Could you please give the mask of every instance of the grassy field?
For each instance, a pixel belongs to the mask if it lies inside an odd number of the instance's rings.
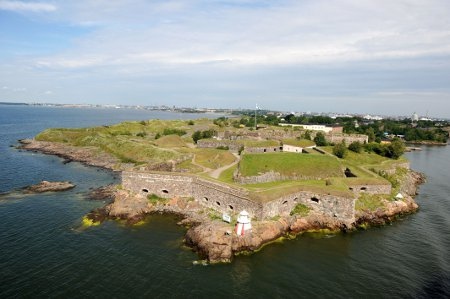
[[[278,172],[283,175],[288,176],[294,176],[301,177],[306,179],[310,178],[319,179],[317,178],[342,177],[343,173],[339,161],[334,157],[329,156],[305,155],[294,153],[267,153],[265,154],[244,154],[240,163],[240,172],[242,176],[254,176],[271,171]]]
[[[185,147],[187,146],[186,143],[180,136],[176,135],[166,135],[168,136],[163,136],[155,141],[154,144],[160,147],[171,148],[176,147],[174,148],[181,147]]]
[[[195,155],[195,162],[198,164],[208,168],[215,169],[228,165],[232,163],[236,160],[235,156],[230,152],[226,150],[212,149],[198,149],[194,151]]]

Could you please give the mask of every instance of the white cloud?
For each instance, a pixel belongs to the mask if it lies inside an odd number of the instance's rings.
[[[367,60],[398,59],[450,54],[450,2],[441,0],[377,1],[360,1],[344,0],[332,2],[324,1],[285,1],[281,4],[251,9],[253,1],[247,1],[245,7],[238,5],[226,6],[216,2],[206,4],[201,1],[132,1],[117,2],[103,1],[88,2],[80,0],[64,6],[60,17],[80,25],[91,24],[98,26],[92,33],[77,40],[72,50],[49,57],[41,57],[37,65],[52,68],[80,68],[100,66],[147,66],[151,64],[182,65],[190,64],[227,65],[263,65],[318,64]]]
[[[47,3],[35,2],[12,1],[11,1],[0,1],[0,10],[5,10],[17,12],[52,12],[57,10],[57,7],[55,5]]]

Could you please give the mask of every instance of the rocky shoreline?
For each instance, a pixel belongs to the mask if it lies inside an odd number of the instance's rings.
[[[93,166],[113,170],[117,170],[117,166],[120,165],[120,161],[111,155],[104,152],[100,152],[97,148],[91,147],[77,147],[62,143],[39,141],[32,139],[21,139],[19,141],[20,145],[16,148],[57,156],[63,158],[65,164],[74,161],[79,162],[89,166]]]
[[[413,198],[417,193],[417,186],[424,182],[424,175],[410,170],[401,187],[401,192],[406,195],[404,199],[384,202],[384,207],[373,211],[357,211],[356,219],[351,228],[335,219],[311,212],[305,217],[297,215],[281,217],[277,219],[258,221],[253,221],[251,233],[241,236],[234,234],[234,225],[223,222],[207,212],[203,206],[189,198],[174,198],[151,203],[149,199],[139,194],[134,194],[125,190],[116,190],[114,201],[103,208],[94,211],[86,216],[93,222],[99,222],[109,219],[119,219],[124,220],[129,224],[133,224],[143,220],[148,215],[155,213],[168,213],[180,215],[182,219],[179,224],[187,227],[185,243],[196,251],[201,258],[213,263],[230,262],[235,255],[244,252],[254,252],[273,241],[285,237],[291,238],[308,231],[325,231],[331,233],[348,232],[371,226],[379,226],[387,224],[404,215],[414,213],[419,208]]]
[[[309,231],[324,230],[334,232],[346,232],[374,225],[383,225],[394,220],[399,216],[415,212],[419,208],[413,198],[417,193],[417,186],[424,182],[424,176],[413,171],[409,171],[401,186],[401,192],[406,195],[404,199],[384,202],[384,207],[373,211],[356,211],[356,221],[349,227],[332,218],[310,212],[307,216],[303,217],[298,215],[279,217],[275,219],[260,221],[253,221],[251,233],[238,237],[234,232],[234,226],[220,220],[220,216],[215,215],[193,200],[188,198],[173,198],[169,200],[157,199],[153,201],[146,197],[112,186],[93,193],[93,197],[101,199],[109,198],[113,201],[104,207],[90,212],[86,217],[90,223],[100,223],[108,219],[118,219],[125,220],[129,224],[133,224],[143,220],[148,215],[154,213],[170,213],[179,215],[183,219],[178,223],[188,228],[185,239],[185,243],[196,251],[201,257],[212,263],[225,262],[230,262],[235,255],[244,252],[252,252],[281,237],[291,237]],[[116,158],[89,148],[82,148],[61,144],[31,140],[21,140],[21,149],[36,151],[59,156],[69,161],[77,161],[92,166],[115,170],[120,163]]]

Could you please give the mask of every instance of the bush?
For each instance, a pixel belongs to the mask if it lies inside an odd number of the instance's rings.
[[[363,148],[362,144],[358,141],[354,141],[356,142],[352,142],[349,146],[348,149],[356,153],[361,153],[361,152]]]
[[[336,144],[333,148],[333,154],[339,158],[344,158],[346,154],[347,150],[347,148],[344,141],[343,141],[340,143]]]
[[[146,132],[140,132],[135,135],[139,137],[143,137],[147,136],[147,133]]]
[[[163,131],[162,135],[177,135],[182,136],[186,134],[186,131],[178,129],[172,128],[165,128]]]
[[[188,123],[188,125],[192,125],[190,126],[194,125],[194,121],[193,120],[189,120]]]
[[[326,146],[327,144],[324,133],[320,132],[318,132],[315,137],[314,139],[314,143],[315,142],[317,146]]]
[[[389,158],[396,159],[397,159],[404,154],[405,150],[405,146],[403,142],[399,139],[394,139],[390,144],[386,146],[385,156]]]
[[[203,139],[212,138],[215,134],[216,132],[213,130],[207,130],[205,131],[195,131],[192,136],[194,143],[197,143],[198,140]]]

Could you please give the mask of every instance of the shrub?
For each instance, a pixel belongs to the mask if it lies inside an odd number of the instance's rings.
[[[386,146],[385,155],[386,157],[394,159],[397,159],[404,154],[405,150],[405,146],[403,142],[399,139],[394,139],[390,144]]]
[[[180,129],[170,128],[165,128],[163,131],[162,135],[177,135],[182,136],[186,134],[186,131]]]
[[[354,141],[356,142],[352,142],[349,146],[348,149],[356,153],[361,153],[363,147],[361,143],[358,141]]]
[[[344,158],[346,154],[347,150],[344,140],[340,143],[336,144],[333,148],[333,154],[339,158]]]
[[[216,131],[212,130],[207,130],[205,131],[196,131],[192,134],[192,138],[195,144],[198,140],[203,139],[211,138],[215,135]]]
[[[147,136],[147,133],[146,132],[140,132],[135,135],[139,137],[143,137]]]
[[[189,120],[187,124],[192,126],[193,124],[194,126],[194,121],[193,120]]]
[[[324,133],[320,132],[318,132],[315,137],[314,139],[314,143],[315,142],[317,146],[326,146],[327,144]]]

